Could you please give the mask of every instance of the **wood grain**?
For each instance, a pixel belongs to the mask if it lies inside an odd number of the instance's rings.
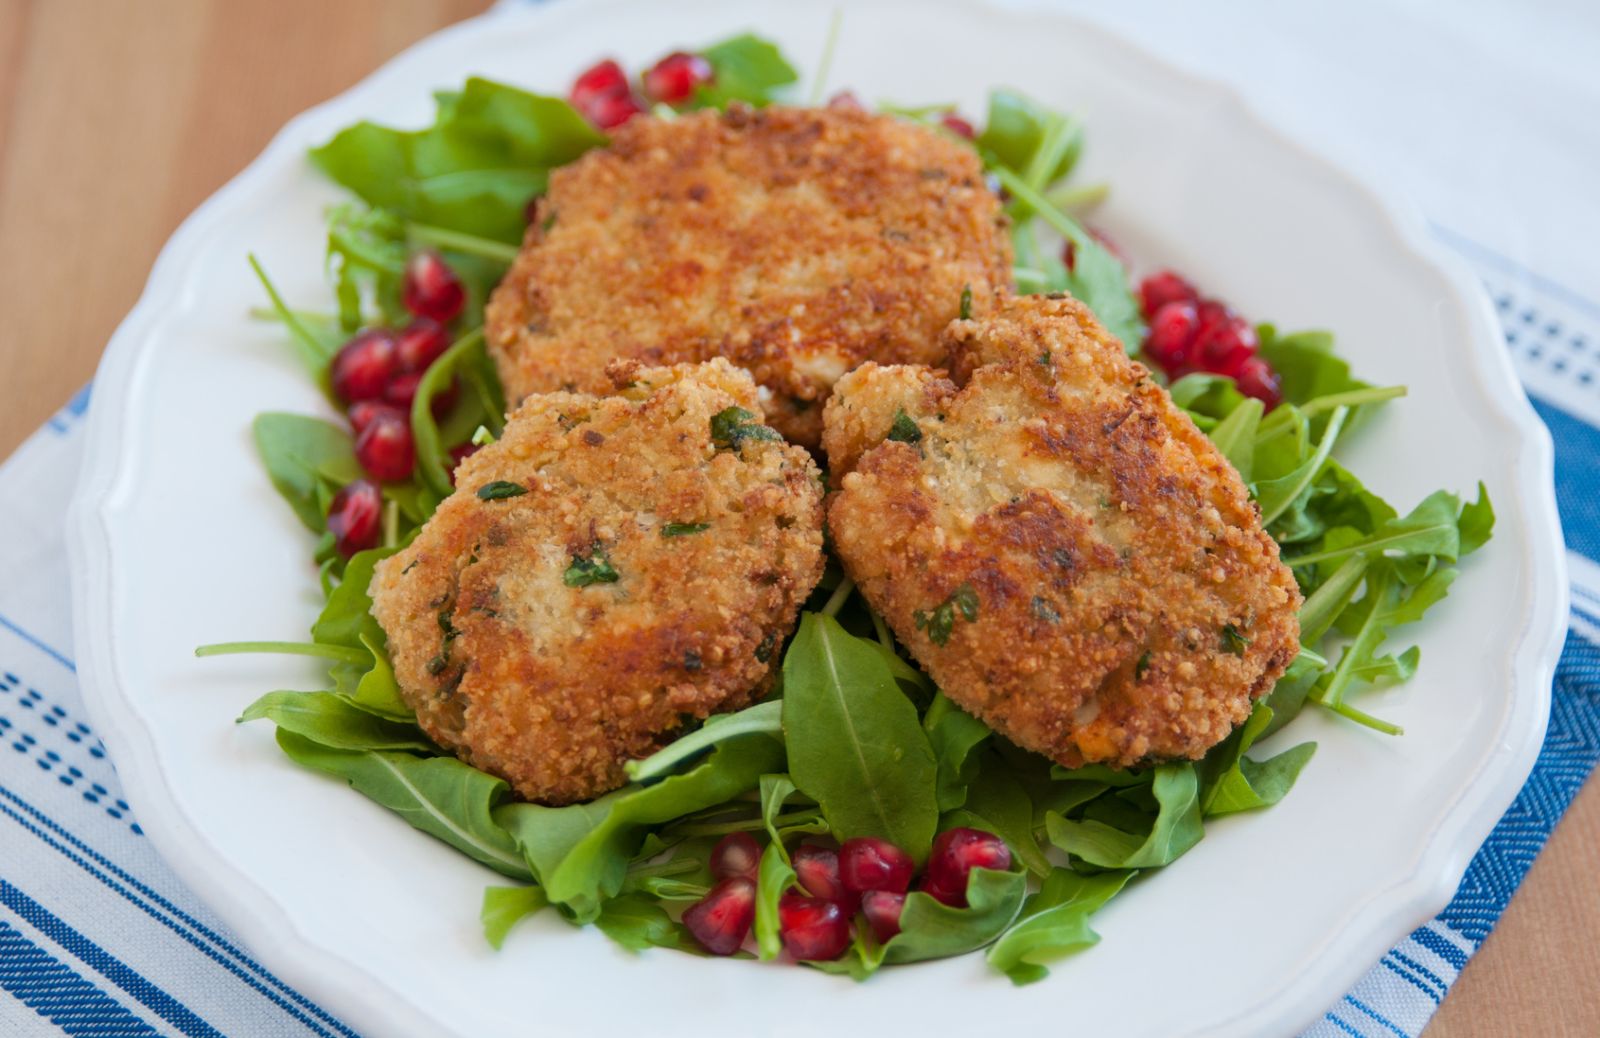
[[[485,0],[340,0],[279,0],[267,4],[218,0],[0,0],[0,449],[6,455],[90,377],[107,338],[137,297],[156,253],[184,216],[253,158],[287,118],[349,86],[415,39],[485,7]],[[1431,1038],[1485,1038],[1508,1035],[1585,1036],[1600,1034],[1600,784],[1591,782],[1561,826],[1498,928],[1469,966],[1426,1033]]]

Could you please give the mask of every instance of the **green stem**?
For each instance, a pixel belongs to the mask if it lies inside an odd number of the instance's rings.
[[[1313,698],[1313,702],[1334,713],[1367,727],[1385,734],[1396,736],[1404,734],[1403,727],[1390,723],[1343,702],[1329,703]]]
[[[408,243],[430,245],[464,254],[477,256],[509,264],[515,260],[519,252],[517,246],[445,228],[419,223],[407,223],[406,228]]]
[[[759,816],[754,818],[720,823],[691,824],[673,827],[672,832],[676,835],[693,836],[726,835],[730,833],[745,831],[756,831],[765,828],[765,822]],[[817,816],[814,808],[775,816],[773,820],[774,827],[780,828],[787,823],[795,823],[812,820]]]
[[[808,104],[814,108],[821,104],[837,47],[842,21],[842,8],[836,7],[832,12],[822,53],[819,59]]]
[[[1309,596],[1304,600],[1300,613],[1301,638],[1306,641],[1317,641],[1328,631],[1337,616],[1349,602],[1364,576],[1368,563],[1364,556],[1358,556],[1343,564]]]
[[[891,652],[895,651],[893,639],[884,621],[876,611],[869,608],[868,612],[874,627],[876,635],[881,644]]]
[[[1042,271],[1025,267],[1013,267],[1013,276],[1019,290],[1025,293],[1031,289],[1036,290],[1048,287],[1050,283],[1048,275]]]
[[[449,385],[464,357],[483,343],[483,332],[481,327],[465,335],[430,365],[418,384],[412,407],[411,422],[414,436],[417,468],[427,486],[441,497],[447,497],[453,492],[445,449],[440,440],[437,424],[432,415],[432,401]]]
[[[828,617],[835,617],[854,591],[855,583],[847,574],[843,578],[821,610],[821,614]]]
[[[1064,211],[1081,210],[1095,205],[1103,201],[1109,194],[1109,186],[1105,181],[1088,184],[1078,185],[1064,184],[1045,193],[1045,197],[1054,205]]]
[[[259,653],[307,656],[360,665],[370,665],[372,661],[371,653],[364,649],[324,644],[274,641],[251,641],[220,643],[200,646],[195,651],[196,657]]]
[[[1263,515],[1261,522],[1263,526],[1267,526],[1283,514],[1316,479],[1330,454],[1349,412],[1347,408],[1340,407],[1335,409],[1314,455],[1304,467],[1305,472],[1294,492],[1283,497],[1281,503],[1268,514]]]
[[[1014,197],[1036,213],[1048,225],[1080,248],[1086,248],[1092,240],[1081,226],[1055,206],[1021,177],[990,155],[986,155],[991,171]]]
[[[627,871],[628,878],[633,879],[678,875],[696,871],[700,864],[692,858],[675,858],[661,863],[631,866]]]

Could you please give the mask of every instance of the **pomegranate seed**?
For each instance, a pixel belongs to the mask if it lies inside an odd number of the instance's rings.
[[[612,129],[624,123],[634,116],[643,112],[643,108],[629,93],[620,96],[599,99],[584,113],[597,128],[604,130]]]
[[[406,416],[400,409],[391,404],[377,401],[358,401],[349,407],[347,414],[353,430],[358,435],[375,420],[381,416],[392,414],[404,421]]]
[[[418,317],[396,335],[396,356],[399,370],[404,373],[422,373],[450,347],[450,334],[438,321],[425,317]]]
[[[845,841],[838,853],[840,877],[845,889],[861,893],[868,891],[889,891],[903,894],[909,888],[914,872],[914,860],[901,849],[885,840],[869,837],[858,837]]]
[[[1238,389],[1247,396],[1261,400],[1267,410],[1271,410],[1281,402],[1280,378],[1265,359],[1259,356],[1252,356],[1243,362],[1234,378]]]
[[[737,832],[723,837],[714,847],[710,856],[710,870],[713,877],[720,879],[741,876],[754,881],[758,873],[761,850],[755,839],[749,833]]]
[[[924,875],[918,886],[918,890],[929,895],[939,902],[952,907],[966,907],[965,890],[943,887],[931,881],[930,877]]]
[[[675,105],[690,100],[697,86],[711,82],[714,75],[712,65],[701,55],[679,51],[666,56],[644,73],[643,81],[646,94],[654,101]]]
[[[963,117],[953,112],[947,112],[940,118],[940,124],[949,131],[967,140],[974,140],[978,134],[972,123]]]
[[[422,376],[422,372],[398,375],[390,381],[384,392],[384,400],[391,405],[401,409],[409,415]],[[448,387],[433,397],[429,408],[436,419],[443,417],[453,406],[459,395],[459,382],[453,381]]]
[[[1253,327],[1241,318],[1230,313],[1224,319],[1208,321],[1202,317],[1200,329],[1193,339],[1190,362],[1205,371],[1231,376],[1235,376],[1245,362],[1255,355],[1257,340]]]
[[[415,460],[413,435],[409,424],[400,413],[376,414],[370,422],[357,436],[354,450],[358,461],[369,474],[380,481],[396,481],[408,478],[413,471]]]
[[[424,249],[412,254],[405,267],[402,290],[402,302],[406,309],[416,316],[429,318],[442,324],[452,321],[461,313],[465,303],[465,291],[458,277],[436,250]]]
[[[978,867],[1000,871],[1011,868],[1011,853],[1005,842],[992,833],[965,827],[946,830],[935,839],[925,871],[924,889],[944,903],[965,905],[967,881],[971,870]],[[950,897],[958,897],[960,901],[951,901]]]
[[[608,59],[600,62],[580,74],[574,83],[569,97],[574,107],[582,110],[595,99],[629,93],[630,88],[626,74],[615,60]]]
[[[451,485],[455,486],[455,473],[460,463],[480,449],[479,445],[467,442],[451,448],[448,452],[452,462],[449,474]]]
[[[900,932],[900,919],[904,906],[905,894],[886,890],[871,890],[864,893],[862,897],[861,909],[879,942],[886,942]]]
[[[742,875],[721,880],[707,895],[684,912],[681,920],[699,943],[712,954],[729,955],[740,949],[751,928],[755,912],[756,884]]]
[[[1162,305],[1150,320],[1149,330],[1143,345],[1143,353],[1170,374],[1187,366],[1199,325],[1196,305],[1186,301],[1174,301]]]
[[[336,395],[346,404],[380,398],[397,368],[396,341],[392,332],[383,328],[371,328],[360,332],[344,344],[335,355],[330,366],[330,380]]]
[[[341,488],[332,500],[327,518],[327,529],[334,534],[338,553],[347,558],[359,551],[373,548],[378,544],[381,524],[382,502],[381,493],[377,485],[368,480],[358,479]]]
[[[841,878],[839,855],[834,850],[814,845],[803,845],[796,848],[791,857],[791,863],[801,886],[812,896],[836,903],[852,915],[859,901],[855,893],[846,888]]]
[[[825,106],[829,109],[860,112],[866,110],[853,91],[845,90],[837,93],[830,98]]]
[[[837,902],[821,898],[786,895],[779,902],[780,936],[785,949],[797,960],[821,961],[835,959],[848,947],[851,939],[849,917]]]
[[[1140,284],[1141,310],[1147,319],[1167,303],[1177,301],[1198,302],[1198,293],[1189,282],[1170,271],[1160,271],[1143,279]]]

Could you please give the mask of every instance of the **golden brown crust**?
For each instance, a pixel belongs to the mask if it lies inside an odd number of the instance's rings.
[[[862,362],[937,363],[940,331],[958,314],[963,288],[970,286],[975,313],[1010,282],[1009,242],[1001,211],[972,149],[923,126],[850,110],[775,108],[696,113],[671,120],[638,117],[614,131],[612,143],[555,172],[517,260],[490,300],[486,315],[488,343],[510,398],[565,389],[603,393],[605,363],[618,356],[660,365],[726,357],[756,376],[768,420],[791,440],[815,447],[820,439],[823,405],[836,378]]]
[[[1017,743],[1070,767],[1094,761],[1124,767],[1166,758],[1197,758],[1239,724],[1297,654],[1299,591],[1234,469],[1081,304],[1066,298],[1024,297],[1007,302],[988,318],[951,324],[952,368],[962,387],[924,369],[864,367],[839,382],[827,412],[826,442],[836,487],[827,508],[833,541],[849,574],[947,696]],[[918,443],[882,438],[900,410],[917,423]]]
[[[756,411],[756,388],[746,373],[721,362],[646,370],[633,363],[610,367],[621,395],[605,398],[563,392],[529,397],[511,417],[500,440],[463,461],[456,472],[458,486],[407,548],[379,564],[372,586],[374,614],[385,631],[397,681],[427,734],[473,765],[505,778],[521,797],[554,805],[587,799],[624,783],[622,764],[659,748],[687,719],[742,707],[770,687],[782,643],[822,571],[821,493],[818,469],[806,451],[770,438],[720,448],[711,441],[710,419],[731,406]],[[619,576],[614,582],[569,587],[563,577],[578,559],[595,559],[597,548]],[[519,484],[526,494],[482,500],[479,489],[498,480]],[[707,524],[703,530],[663,536],[668,523]]]

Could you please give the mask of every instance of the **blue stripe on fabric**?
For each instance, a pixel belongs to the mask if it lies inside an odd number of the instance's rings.
[[[0,987],[72,1038],[141,1038],[160,1035],[149,1024],[135,1016],[124,1006],[46,952],[4,921],[0,921]]]
[[[31,645],[50,656],[69,670],[75,674],[76,670],[75,662],[69,657],[57,650],[4,616],[0,614],[0,625]]]
[[[85,845],[8,789],[0,785],[0,795],[17,804],[138,890],[230,953],[279,990],[274,991],[168,916],[164,915],[90,864],[86,859],[54,839],[43,830],[1,802],[0,813],[6,815],[95,878],[133,904],[304,1025],[320,1035],[335,1033],[351,1038],[358,1038],[355,1032],[268,972],[226,941]]]
[[[1475,945],[1483,943],[1555,826],[1600,757],[1600,648],[1570,632],[1555,676],[1548,733],[1529,780],[1470,864],[1456,896],[1438,918]],[[1459,967],[1452,955],[1429,943],[1426,927],[1412,936]],[[1466,956],[1455,949],[1456,956],[1463,964]],[[1447,945],[1443,938],[1431,935],[1436,942]]]
[[[94,969],[190,1038],[222,1038],[221,1033],[167,993],[52,914],[10,882],[0,878],[0,902],[74,956]]]
[[[1437,1004],[1441,1001],[1444,992],[1449,987],[1434,974],[1409,957],[1397,951],[1391,951],[1382,964],[1394,974],[1410,983]]]
[[[1345,1001],[1349,1003],[1378,1023],[1392,1032],[1400,1038],[1412,1038],[1408,1034],[1385,1017],[1352,995],[1345,995]]]
[[[1330,1011],[1324,1018],[1354,1038],[1364,1038],[1361,1034],[1345,1021]]]
[[[1555,460],[1555,484],[1558,503],[1568,547],[1589,558],[1600,560],[1600,430],[1543,400],[1532,398],[1533,405],[1559,447]]]
[[[1587,296],[1539,273],[1503,254],[1457,231],[1434,222],[1430,222],[1431,229],[1436,236],[1458,251],[1490,266],[1519,275],[1539,290],[1595,317],[1600,318],[1600,304]]]
[[[1424,926],[1414,932],[1410,939],[1438,955],[1458,971],[1464,967],[1470,955],[1453,942]]]

